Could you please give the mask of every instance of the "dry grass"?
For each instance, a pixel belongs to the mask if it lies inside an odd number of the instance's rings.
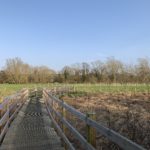
[[[105,126],[110,128],[116,131],[130,139],[135,142],[141,145],[147,149],[150,149],[150,95],[145,93],[140,93],[132,95],[128,94],[121,93],[119,94],[106,94],[103,93],[99,94],[91,94],[78,97],[78,96],[73,97],[72,93],[71,96],[63,96],[62,98],[68,103],[79,110],[80,111],[84,113],[91,111],[97,112],[96,113],[96,119],[97,121]],[[97,149],[107,149],[120,149],[119,147],[107,140],[106,139],[106,138],[99,134],[97,134]],[[85,128],[84,130],[85,126],[81,121],[76,121],[76,126],[81,133],[86,137]]]

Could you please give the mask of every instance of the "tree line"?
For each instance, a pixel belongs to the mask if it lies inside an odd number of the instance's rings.
[[[135,64],[126,64],[118,60],[113,57],[109,57],[105,62],[100,60],[90,63],[86,63],[86,62],[75,64],[71,66],[65,66],[61,71],[57,72],[55,70],[51,69],[46,66],[32,66],[24,62],[19,58],[7,59],[6,62],[5,67],[1,70],[0,71],[0,83],[8,83],[12,84],[12,83],[16,84],[27,83],[149,83],[150,81],[150,62],[148,58],[139,58]]]

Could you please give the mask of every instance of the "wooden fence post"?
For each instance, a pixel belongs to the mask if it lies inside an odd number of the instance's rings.
[[[66,114],[67,116],[66,112],[67,113],[65,108],[62,106],[62,116],[65,120],[66,118]],[[67,129],[65,125],[64,124],[63,122],[62,125],[62,130],[65,135],[66,135],[66,129]],[[67,145],[65,143],[64,146],[65,150],[67,150]],[[62,102],[64,103],[63,99]]]
[[[8,116],[6,124],[8,122],[11,116],[10,111],[10,106],[8,101],[7,106]],[[9,127],[11,122],[10,123],[9,121],[7,129]]]
[[[90,126],[88,124],[87,127],[87,140],[92,146],[96,148],[96,130]],[[89,118],[93,120],[96,120],[96,113],[94,112],[90,112],[86,114],[87,116],[87,118]]]
[[[0,120],[2,117],[2,109],[0,109]],[[2,128],[0,125],[0,133],[1,135]]]

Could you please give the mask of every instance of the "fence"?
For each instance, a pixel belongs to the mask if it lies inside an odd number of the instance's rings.
[[[51,95],[51,94],[48,90],[44,89],[43,92],[43,97],[45,101],[47,108],[47,109],[52,120],[54,125],[59,133],[66,144],[65,148],[66,147],[69,147],[67,148],[73,150],[75,149],[68,139],[65,134],[66,132],[66,130],[68,130],[79,140],[83,147],[87,150],[95,150],[96,148],[96,142],[95,138],[96,132],[98,132],[106,137],[111,141],[118,145],[120,147],[125,150],[144,150],[144,148],[116,132],[110,129],[105,127],[94,120],[94,114],[92,114],[86,115],[78,111],[74,108],[69,105],[63,101]],[[88,135],[86,140],[66,119],[66,113],[68,112],[75,116],[79,119],[83,121],[87,124],[88,131],[87,135]],[[59,107],[59,105],[62,109],[61,113],[58,111],[57,111],[56,107]],[[62,127],[58,124],[56,120],[58,119],[58,117],[62,124]]]
[[[9,126],[13,120],[15,116],[20,109],[27,98],[28,94],[28,90],[27,89],[23,89],[23,90],[15,94],[4,99],[2,103],[0,105],[0,143],[2,142],[3,138],[7,131]]]

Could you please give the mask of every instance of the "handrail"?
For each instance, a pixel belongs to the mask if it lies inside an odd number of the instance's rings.
[[[74,135],[74,137],[75,135],[78,140],[79,138],[79,140],[83,146],[85,148],[87,149],[85,150],[95,150],[95,149],[92,145],[88,143],[86,139],[73,127],[66,119],[65,120],[63,116],[62,118],[62,115],[58,112],[57,112],[53,109],[51,109],[54,114],[55,112],[55,114],[61,121],[62,122],[66,125],[66,126]]]
[[[26,89],[24,89],[19,92],[11,96],[5,98],[3,102],[0,105],[0,143],[1,143],[7,131],[9,126],[14,118],[15,118],[15,116],[20,109],[27,98],[28,96],[28,90]]]
[[[57,123],[53,117],[46,103],[48,114],[49,114],[52,121],[56,128],[58,132],[65,142],[65,144],[66,142],[70,150],[75,150],[75,149],[66,136],[63,132],[62,130]]]
[[[137,144],[127,138],[112,130],[108,128],[103,126],[102,124],[98,123],[95,121],[89,118],[84,114],[80,112],[71,106],[57,98],[51,95],[47,90],[43,90],[43,94],[48,97],[47,100],[47,101],[52,100],[52,103],[55,102],[59,105],[64,108],[71,113],[90,126],[96,129],[96,131],[97,131],[106,137],[111,141],[115,143],[119,146],[125,150],[145,150],[144,148]],[[72,129],[64,117],[59,115],[59,113],[55,111],[52,107],[52,106],[49,105],[50,109],[55,115],[61,119],[61,123],[62,121],[68,128],[68,129],[72,131],[75,136],[76,133]],[[80,141],[81,143],[81,140]]]

